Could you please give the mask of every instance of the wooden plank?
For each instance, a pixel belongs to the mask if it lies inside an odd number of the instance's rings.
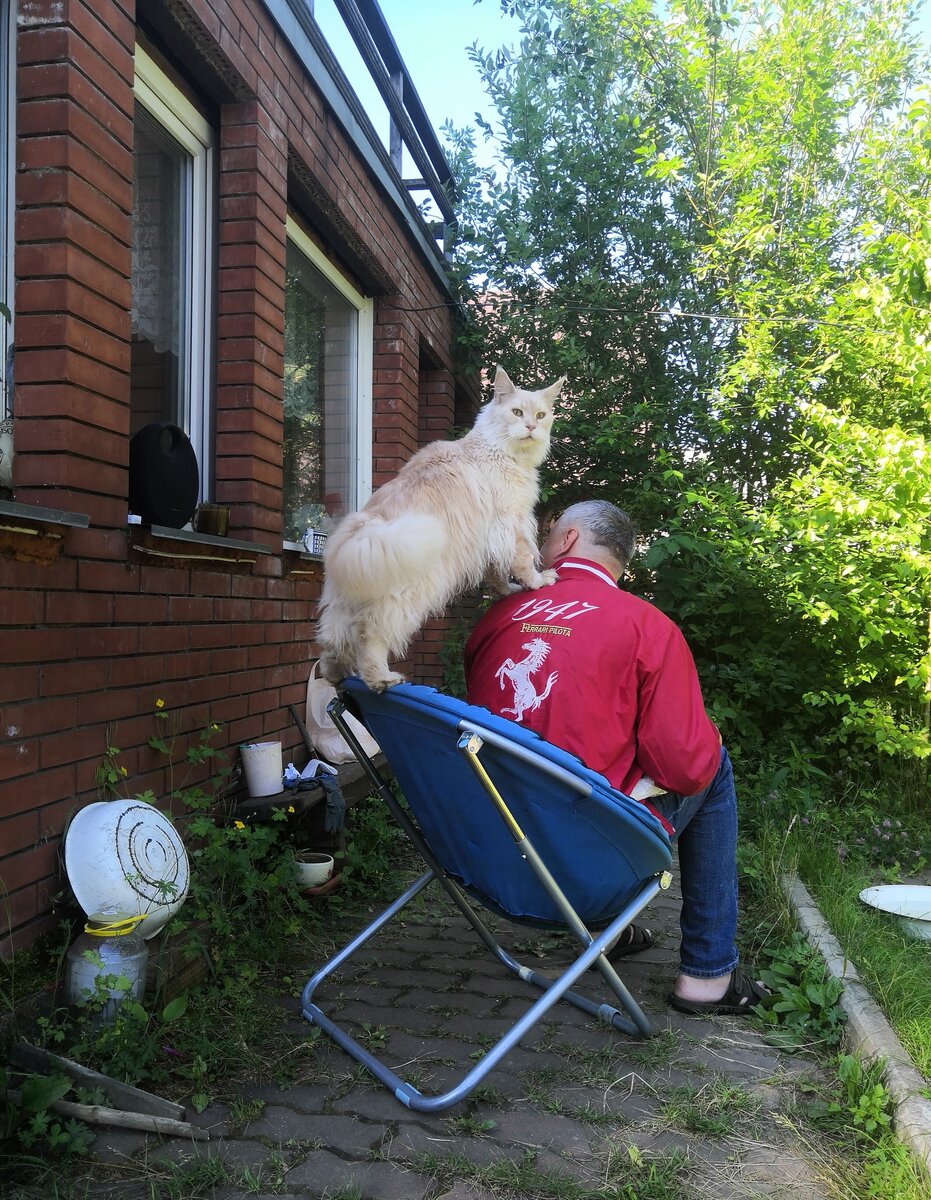
[[[142,1113],[113,1109],[98,1105],[88,1105],[56,1099],[50,1107],[61,1115],[73,1118],[88,1124],[120,1127],[174,1136],[181,1136],[200,1141],[209,1141],[209,1132],[186,1122]],[[20,1098],[19,1091],[11,1090],[8,1095],[17,1102]]]
[[[112,1105],[125,1111],[148,1114],[155,1117],[178,1120],[184,1116],[184,1107],[131,1085],[127,1084],[46,1050],[24,1042],[18,1042],[11,1047],[9,1055],[10,1063],[22,1070],[40,1074],[56,1071],[67,1076],[82,1086],[102,1089]]]

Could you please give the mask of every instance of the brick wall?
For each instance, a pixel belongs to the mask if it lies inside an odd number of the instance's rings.
[[[21,5],[18,32],[15,252],[16,347],[14,500],[88,516],[88,528],[0,519],[0,790],[0,954],[26,945],[55,922],[53,898],[62,891],[61,836],[69,815],[96,797],[94,776],[108,745],[119,746],[130,795],[148,788],[165,798],[170,784],[159,755],[147,745],[157,699],[176,715],[182,736],[213,720],[223,723],[221,742],[235,762],[241,740],[281,739],[288,759],[303,752],[286,706],[303,705],[321,577],[321,564],[281,548],[281,424],[285,223],[289,207],[334,262],[375,303],[373,476],[376,487],[396,471],[425,438],[449,434],[454,401],[475,400],[474,383],[453,385],[450,316],[433,275],[259,0],[151,0],[137,12],[131,0],[69,0],[61,5]],[[219,244],[217,265],[215,499],[231,506],[230,538],[258,547],[244,551],[156,538],[144,529],[127,529],[134,46],[141,33],[215,118],[219,145]],[[436,682],[436,627],[430,627],[407,665],[417,678]],[[423,346],[429,347],[430,378],[420,375]]]

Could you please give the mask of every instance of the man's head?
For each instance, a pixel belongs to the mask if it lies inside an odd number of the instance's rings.
[[[633,554],[636,541],[636,531],[629,517],[621,510],[609,502],[600,500],[578,502],[565,510],[553,523],[541,549],[543,567],[549,567],[557,560],[570,554],[599,562],[619,578]]]

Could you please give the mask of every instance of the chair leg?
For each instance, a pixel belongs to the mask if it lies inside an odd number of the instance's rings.
[[[647,1036],[654,1031],[633,998],[621,999],[634,1021],[628,1021],[618,1010],[606,1005],[599,1005],[569,990],[603,954],[650,898],[641,894],[607,927],[598,933],[558,979],[552,980],[519,963],[503,950],[462,895],[457,903],[485,944],[519,977],[541,989],[543,993],[519,1020],[489,1049],[456,1086],[439,1095],[427,1096],[406,1082],[324,1013],[312,999],[316,987],[390,922],[436,876],[429,870],[313,976],[302,993],[302,1011],[306,1020],[320,1028],[347,1053],[390,1089],[399,1101],[414,1111],[427,1112],[443,1111],[464,1099],[560,999],[565,999],[616,1028],[629,1033]],[[445,888],[455,900],[456,885]],[[445,886],[451,881],[440,880]]]

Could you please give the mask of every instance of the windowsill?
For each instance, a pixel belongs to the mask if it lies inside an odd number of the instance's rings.
[[[307,551],[302,542],[290,541],[286,540],[282,543],[284,551],[298,554],[301,559],[312,562],[322,562],[322,555],[318,554],[313,554]]]
[[[155,525],[130,525],[128,530],[144,536],[132,538],[134,549],[153,556],[178,560],[200,559],[206,562],[231,563],[253,563],[258,556],[274,553],[271,546],[246,540],[200,533],[195,531]],[[167,544],[155,547],[142,543],[150,540]],[[200,553],[195,547],[202,547],[208,553]],[[226,550],[226,554],[212,552]]]
[[[89,524],[89,515],[17,503],[0,499],[0,524],[5,529],[12,532],[34,533],[32,529],[12,528],[11,519],[17,521],[24,520],[44,525],[57,525],[78,528],[87,528]]]

